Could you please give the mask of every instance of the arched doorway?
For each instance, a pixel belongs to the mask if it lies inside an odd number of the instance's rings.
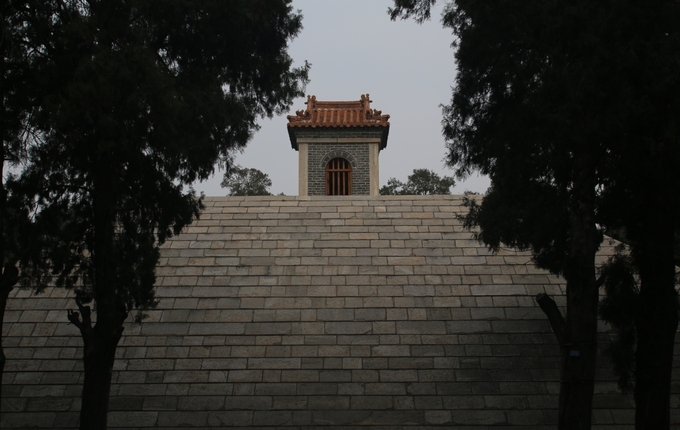
[[[326,195],[352,195],[352,167],[349,161],[341,157],[337,157],[330,160],[326,166]]]

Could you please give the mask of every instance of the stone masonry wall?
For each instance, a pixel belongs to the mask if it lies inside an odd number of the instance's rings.
[[[321,143],[315,143],[308,146],[309,161],[308,180],[308,194],[311,196],[324,196],[326,193],[325,167],[327,163],[322,162],[329,154],[331,158],[339,157],[344,158],[351,162],[353,159],[357,161],[352,164],[352,195],[368,195],[370,192],[369,147],[367,144],[350,143],[335,143],[331,144]],[[351,154],[348,156],[343,153]]]
[[[519,430],[556,428],[559,384],[559,347],[546,319],[533,300],[537,293],[547,292],[563,307],[564,281],[535,268],[526,253],[504,248],[493,255],[473,239],[455,216],[463,211],[460,196],[293,197],[208,197],[201,219],[164,245],[157,273],[158,306],[142,324],[127,322],[113,371],[109,419],[109,429],[196,429],[219,428],[250,429],[476,429],[505,428]],[[82,376],[82,342],[75,327],[67,323],[66,310],[75,308],[70,291],[49,288],[42,296],[16,288],[9,301],[2,332],[7,359],[2,390],[1,428],[76,428],[78,419]],[[632,396],[619,393],[607,357],[599,357],[593,415],[594,430],[634,429]],[[680,427],[678,371],[672,383],[672,426]],[[613,335],[601,324],[599,340],[604,348]],[[604,243],[600,262],[612,251],[611,243]]]
[[[368,143],[339,143],[310,143],[308,149],[308,195],[313,196],[322,196],[326,195],[325,171],[328,155],[333,154],[331,158],[339,156],[352,162],[352,195],[370,195],[369,148]],[[356,138],[361,139],[380,138],[383,130],[341,129],[314,129],[296,131],[297,138]],[[350,154],[349,158],[343,152]]]

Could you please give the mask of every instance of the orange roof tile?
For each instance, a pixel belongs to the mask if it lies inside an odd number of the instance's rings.
[[[358,101],[317,101],[316,96],[308,96],[306,110],[296,111],[296,115],[287,117],[289,121],[288,127],[303,127],[307,128],[324,127],[389,127],[389,121],[390,115],[383,115],[381,111],[369,108],[371,101],[368,94],[364,94]]]

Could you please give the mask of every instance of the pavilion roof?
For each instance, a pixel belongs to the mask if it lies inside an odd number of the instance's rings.
[[[291,115],[287,117],[289,121],[288,128],[343,127],[389,127],[389,121],[390,115],[383,115],[382,111],[370,108],[371,99],[368,94],[362,94],[359,101],[318,101],[314,95],[308,97],[305,110],[296,111],[296,115]]]

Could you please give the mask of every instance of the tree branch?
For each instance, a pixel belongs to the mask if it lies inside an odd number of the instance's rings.
[[[535,300],[546,315],[550,323],[551,327],[561,346],[567,343],[566,323],[554,300],[546,293],[539,293]]]
[[[92,326],[91,322],[91,310],[89,306],[85,306],[77,297],[76,302],[80,312],[72,310],[67,310],[67,316],[69,321],[77,327],[78,327],[83,335],[85,331],[91,330]],[[82,314],[82,320],[80,319]]]

